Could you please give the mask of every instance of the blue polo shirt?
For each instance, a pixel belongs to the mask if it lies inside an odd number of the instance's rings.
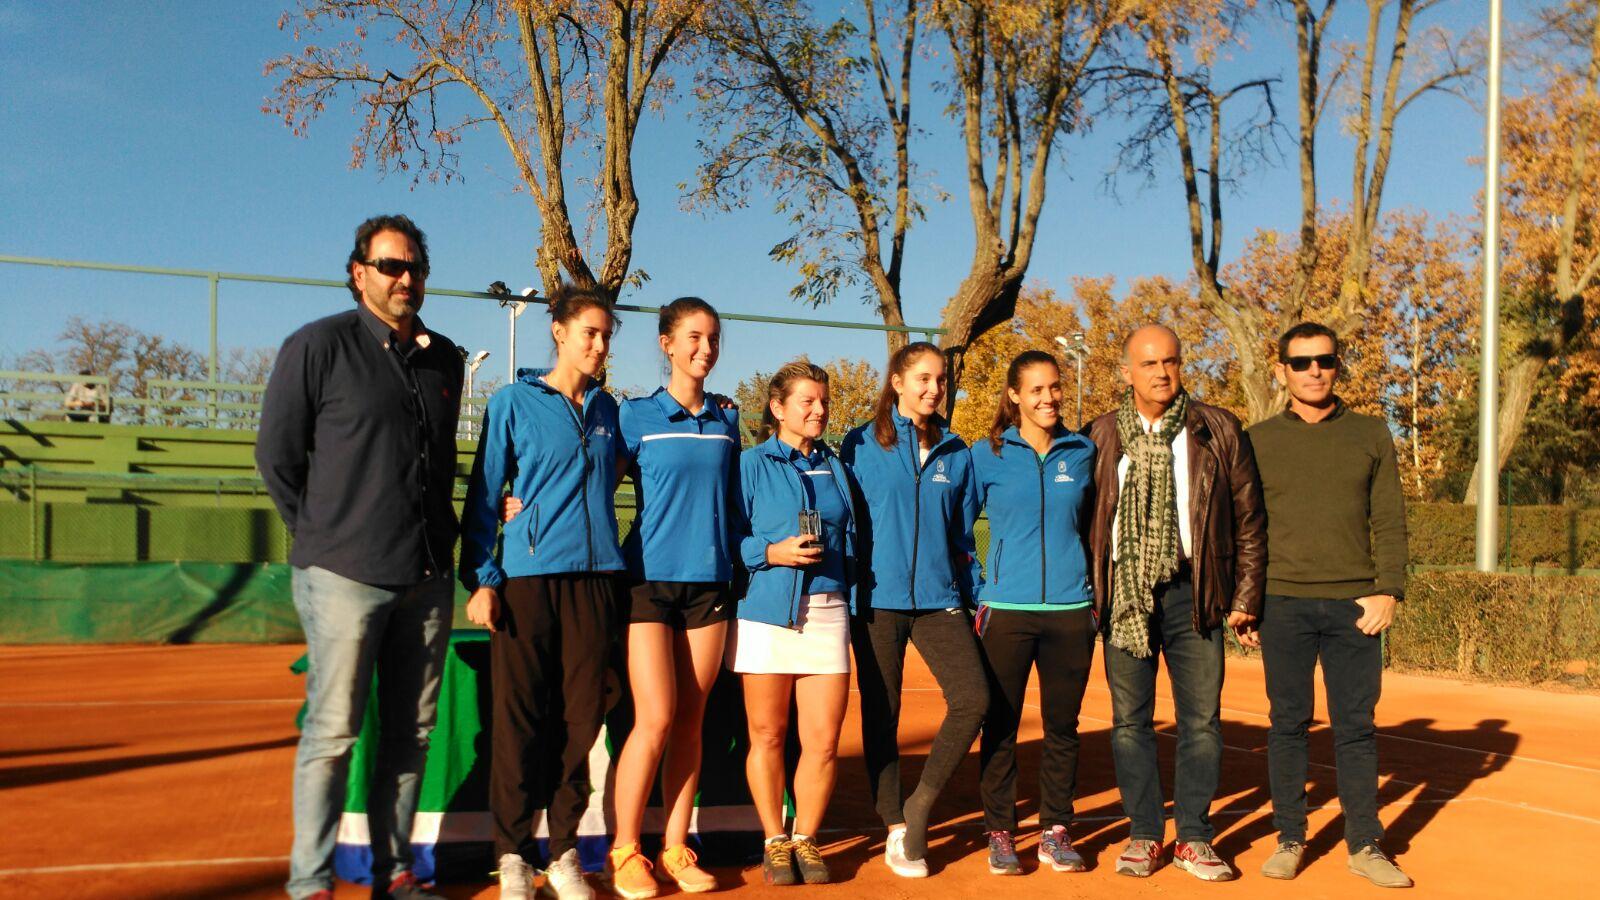
[[[620,408],[620,426],[639,503],[635,524],[622,548],[628,571],[634,578],[674,582],[728,582],[733,576],[729,505],[735,502],[740,442],[736,410],[723,410],[708,396],[699,414],[691,413],[660,387],[651,396],[626,400]]]

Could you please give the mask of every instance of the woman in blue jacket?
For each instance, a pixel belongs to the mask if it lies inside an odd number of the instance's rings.
[[[973,531],[979,508],[977,479],[968,447],[937,413],[946,398],[946,363],[941,349],[919,341],[893,353],[872,420],[847,434],[840,455],[853,468],[866,504],[861,526],[861,611],[852,628],[860,696],[864,754],[875,805],[888,831],[884,860],[893,872],[904,877],[926,877],[926,836],[932,804],[977,737],[988,702],[988,689],[968,610],[974,600],[976,559]],[[948,706],[913,793],[902,801],[897,734],[901,705],[902,672],[907,643],[914,643],[939,685]]]
[[[978,617],[978,632],[990,675],[991,699],[980,742],[981,790],[992,874],[1021,875],[1013,840],[1016,823],[1016,736],[1030,670],[1038,669],[1044,737],[1040,771],[1041,791],[1039,861],[1057,871],[1082,872],[1086,866],[1070,840],[1079,743],[1078,716],[1092,661],[1095,632],[1086,550],[1095,450],[1090,440],[1066,429],[1060,420],[1061,374],[1054,356],[1030,349],[1011,361],[989,440],[972,451],[991,531]]]
[[[783,365],[769,382],[763,420],[764,442],[743,452],[740,459],[740,556],[751,576],[727,650],[727,667],[742,676],[750,740],[746,776],[764,832],[763,877],[768,884],[821,883],[829,880],[829,871],[814,841],[835,782],[835,756],[847,700],[850,665],[849,617],[854,608],[855,514],[849,470],[820,440],[827,426],[828,379],[825,371],[803,359]],[[801,753],[792,789],[796,814],[792,836],[784,828],[785,751],[791,696],[797,711]]]
[[[557,361],[551,370],[520,370],[517,381],[496,392],[489,402],[464,506],[460,577],[469,592],[468,619],[493,631],[490,648],[494,703],[489,795],[502,896],[531,897],[535,796],[554,784],[546,815],[549,838],[548,883],[562,900],[586,900],[592,896],[578,861],[576,830],[589,795],[588,757],[603,721],[605,673],[615,632],[616,574],[625,568],[618,544],[613,499],[623,455],[616,402],[596,382],[605,363],[615,322],[610,302],[597,292],[562,286],[548,299]],[[497,535],[501,492],[508,485],[523,508]]]

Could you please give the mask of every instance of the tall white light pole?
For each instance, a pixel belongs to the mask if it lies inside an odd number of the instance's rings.
[[[1481,572],[1496,571],[1498,516],[1498,372],[1499,350],[1498,322],[1499,306],[1500,117],[1501,0],[1490,0],[1484,204],[1483,291],[1481,310],[1481,357],[1479,387],[1480,414],[1479,419],[1478,504],[1476,512],[1476,569]]]
[[[506,303],[509,313],[509,350],[507,384],[515,383],[517,370],[516,361],[517,345],[516,347],[517,319],[526,309],[529,303],[525,300],[517,300]],[[525,287],[522,292],[522,297],[532,297],[536,290],[532,287]]]
[[[466,407],[470,415],[472,408],[470,401],[475,395],[474,386],[475,373],[478,369],[490,355],[490,350],[480,350],[467,362],[466,383],[466,394],[468,401]],[[465,430],[470,437],[476,432],[481,432],[481,425],[476,427],[469,421]]]
[[[1088,351],[1086,344],[1086,334],[1082,332],[1073,332],[1070,343],[1065,336],[1056,336],[1053,340],[1075,359],[1076,367],[1077,388],[1076,409],[1077,429],[1082,429],[1083,375],[1083,364]]]

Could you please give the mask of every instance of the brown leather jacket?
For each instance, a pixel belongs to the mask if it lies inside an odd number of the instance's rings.
[[[1191,400],[1187,420],[1191,531],[1191,567],[1195,596],[1194,628],[1202,634],[1221,625],[1229,611],[1242,611],[1260,617],[1265,593],[1267,556],[1265,504],[1252,446],[1238,419],[1228,411]],[[1094,499],[1090,533],[1091,581],[1098,620],[1106,623],[1111,591],[1112,526],[1119,495],[1118,465],[1123,453],[1114,410],[1092,421],[1088,434],[1097,447]]]

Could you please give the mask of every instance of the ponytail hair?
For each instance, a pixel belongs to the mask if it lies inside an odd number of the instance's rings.
[[[620,321],[615,312],[613,302],[608,296],[596,288],[582,287],[561,281],[547,296],[547,311],[551,318],[553,324],[566,324],[586,310],[592,308],[601,310],[607,317],[614,328],[620,327]]]
[[[1026,350],[1015,357],[1008,366],[1005,385],[1000,389],[996,413],[989,435],[989,441],[993,450],[998,454],[1002,446],[1004,433],[1008,428],[1020,425],[1021,416],[1018,404],[1011,400],[1009,392],[1020,388],[1020,377],[1023,371],[1037,365],[1049,365],[1057,370],[1059,380],[1060,366],[1053,354],[1038,350]]]
[[[710,303],[700,298],[692,296],[684,296],[676,299],[659,310],[658,319],[658,335],[665,337],[670,336],[680,320],[694,313],[704,313],[710,316],[720,329],[720,316]]]
[[[898,443],[898,434],[893,422],[893,412],[898,406],[899,396],[893,386],[893,376],[903,375],[926,353],[943,354],[938,347],[928,342],[920,341],[907,344],[899,349],[891,356],[885,371],[883,385],[873,407],[874,435],[879,445],[885,449],[892,449]],[[937,426],[930,422],[931,437],[935,442],[942,437]]]
[[[780,367],[767,382],[767,401],[762,411],[759,440],[764,441],[779,431],[779,424],[771,409],[772,402],[782,403],[790,396],[797,382],[804,380],[816,381],[826,387],[828,383],[828,373],[803,356]]]

